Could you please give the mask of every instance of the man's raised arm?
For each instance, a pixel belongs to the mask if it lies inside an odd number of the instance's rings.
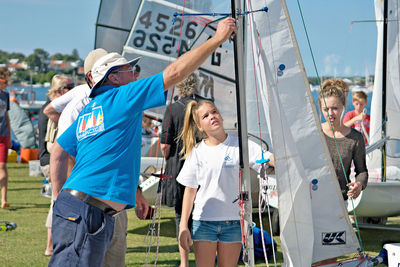
[[[169,65],[163,72],[164,91],[172,87],[179,82],[185,78],[199,67],[218,47],[228,39],[231,38],[232,34],[236,33],[235,19],[231,18],[227,18],[219,22],[215,35],[211,38],[198,47],[194,49],[187,52],[181,56],[174,62]]]

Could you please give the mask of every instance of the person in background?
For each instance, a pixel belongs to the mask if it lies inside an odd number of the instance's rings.
[[[60,149],[56,154],[53,148],[50,164],[52,178],[57,177],[53,184],[53,194],[56,199],[53,209],[53,254],[48,266],[61,266],[68,262],[85,266],[101,266],[105,252],[109,246],[113,234],[114,220],[112,216],[123,210],[138,206],[138,217],[143,219],[147,215],[148,205],[138,186],[140,166],[141,128],[143,110],[165,104],[166,90],[185,78],[202,64],[218,47],[236,32],[235,22],[234,18],[226,18],[218,24],[215,35],[196,48],[185,53],[159,74],[134,82],[134,66],[139,59],[129,61],[116,53],[109,53],[96,61],[90,71],[94,83],[90,96],[92,100],[84,108],[75,121],[57,140],[54,146]],[[76,157],[76,163],[67,181],[65,164],[69,154]],[[76,233],[72,236],[71,229]]]
[[[347,112],[344,117],[343,121],[345,126],[353,128],[360,132],[363,135],[365,144],[366,146],[368,143],[369,137],[370,121],[370,115],[366,114],[365,107],[368,103],[367,96],[363,91],[358,91],[353,93],[352,97],[352,101],[354,108],[354,110]]]
[[[141,156],[152,156],[150,152],[152,152],[151,145],[152,147],[152,140],[153,136],[154,136],[152,119],[148,117],[143,113],[142,130],[142,139],[141,152]]]
[[[323,82],[321,91],[319,93],[318,102],[326,122],[322,124],[322,129],[325,137],[342,193],[344,200],[348,200],[348,197],[355,199],[359,196],[362,190],[366,188],[368,180],[368,173],[366,165],[366,154],[363,136],[357,131],[346,126],[343,122],[343,117],[346,105],[346,99],[348,92],[348,85],[341,79],[329,79]],[[356,176],[355,177],[355,182],[351,182],[349,178],[351,165],[354,162]],[[342,162],[344,166],[344,172],[342,166]],[[337,141],[338,148],[335,146]]]
[[[237,266],[242,243],[242,238],[240,218],[240,208],[236,201],[239,195],[239,139],[227,134],[223,127],[223,119],[212,101],[192,101],[187,104],[183,130],[179,138],[183,141],[182,154],[185,163],[177,178],[178,182],[186,187],[184,192],[179,234],[179,241],[182,248],[188,252],[193,239],[196,266],[214,266],[216,253],[218,257],[218,266]],[[273,155],[268,152],[263,152],[261,146],[249,140],[249,166],[256,171],[260,172],[262,165],[255,162],[264,154],[264,158],[270,159],[269,165],[273,166]],[[194,203],[192,232],[190,233],[188,223],[189,217]],[[204,137],[202,141],[196,144],[196,132],[200,132]]]
[[[57,132],[57,127],[54,122],[49,121],[48,117],[44,115],[43,111],[48,104],[53,100],[67,92],[74,87],[72,81],[66,76],[57,74],[53,76],[51,86],[47,94],[48,97],[46,103],[42,107],[39,113],[38,122],[39,140],[39,152],[40,168],[46,180],[51,184],[49,161],[50,163],[50,150],[51,144],[45,141],[47,135],[51,139],[55,140]],[[53,251],[52,244],[51,232],[52,216],[52,208],[53,200],[52,200],[45,225],[48,229],[46,249],[45,248],[44,256],[51,256]]]
[[[8,69],[4,67],[0,67],[0,177],[1,199],[1,209],[9,208],[10,205],[7,201],[8,174],[7,168],[8,150],[12,146],[10,122],[8,112],[9,108],[10,110],[9,94],[6,89],[8,85],[8,81],[11,74]]]
[[[177,182],[176,179],[185,162],[179,153],[182,148],[182,141],[177,138],[183,129],[186,105],[191,101],[198,100],[194,92],[197,91],[199,84],[199,80],[196,74],[192,73],[184,80],[176,85],[175,87],[178,91],[178,95],[179,99],[174,103],[167,107],[163,118],[161,140],[161,151],[166,161],[166,165],[165,174],[172,177],[165,180],[162,195],[162,203],[175,208],[176,220],[176,234],[178,239],[179,233],[179,229],[182,207],[182,203],[185,187]],[[185,267],[189,266],[188,253],[179,245],[180,257],[180,267]],[[189,222],[189,229],[191,229],[191,216]]]

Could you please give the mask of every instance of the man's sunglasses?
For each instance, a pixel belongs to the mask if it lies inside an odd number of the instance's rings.
[[[121,73],[128,72],[137,71],[135,72],[140,73],[140,67],[139,65],[135,65],[134,67],[135,69],[119,70],[117,70],[110,73]]]

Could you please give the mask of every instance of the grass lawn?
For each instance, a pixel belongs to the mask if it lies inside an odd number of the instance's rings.
[[[42,183],[42,177],[29,177],[27,164],[9,164],[9,183],[8,200],[11,206],[8,210],[0,210],[0,221],[8,221],[17,223],[17,229],[13,231],[0,232],[0,266],[8,267],[39,266],[47,266],[49,258],[42,255],[45,249],[47,230],[44,225],[51,200],[41,197],[40,190]],[[126,266],[146,266],[146,251],[147,247],[145,239],[151,220],[141,221],[137,219],[134,210],[130,210],[128,214],[129,220],[128,228],[126,262]],[[159,253],[157,266],[179,266],[179,254],[176,241],[175,232],[174,209],[162,208],[161,235],[159,242]],[[375,256],[379,253],[382,243],[389,240],[400,242],[400,233],[395,231],[373,230],[366,230],[362,229],[361,232],[364,248],[371,256]],[[151,252],[148,257],[148,265],[154,265],[156,243],[154,243]],[[278,247],[278,267],[283,261],[279,245]],[[191,266],[195,266],[193,252],[190,256]],[[256,266],[265,266],[264,262],[258,262]],[[274,239],[280,244],[279,238]],[[257,224],[258,219],[254,218]],[[400,220],[398,216],[396,221]]]

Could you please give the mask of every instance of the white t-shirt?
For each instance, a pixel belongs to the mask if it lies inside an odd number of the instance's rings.
[[[72,89],[63,95],[55,99],[50,103],[55,110],[59,113],[63,111],[67,104],[77,97],[81,98],[86,95],[86,90],[90,90],[89,86],[87,84],[83,84],[78,86],[77,86]]]
[[[87,85],[84,87],[80,88],[81,92],[77,93],[74,97],[65,107],[62,111],[58,124],[58,129],[57,138],[60,137],[63,132],[75,121],[78,116],[80,112],[90,101],[89,97],[91,90]]]
[[[197,144],[185,161],[184,165],[176,180],[183,185],[192,188],[196,188],[200,187],[196,195],[192,216],[194,220],[216,221],[227,220],[240,220],[238,202],[232,203],[238,198],[239,192],[239,144],[238,137],[228,136],[224,142],[216,146],[210,146],[205,144],[204,140]],[[259,172],[262,166],[255,161],[261,158],[261,150],[260,146],[249,140],[249,164],[251,168]],[[269,158],[272,154],[269,152],[264,152],[264,158]]]

